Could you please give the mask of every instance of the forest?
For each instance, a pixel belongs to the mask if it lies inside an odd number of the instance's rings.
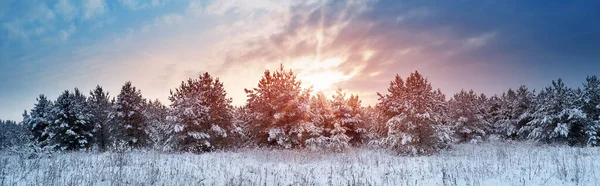
[[[205,73],[181,82],[180,86],[171,90],[168,105],[144,98],[141,91],[130,82],[126,82],[119,93],[113,97],[100,86],[86,94],[78,89],[66,90],[54,100],[41,94],[31,109],[24,112],[22,122],[0,121],[0,149],[16,151],[46,152],[63,151],[121,152],[138,149],[166,152],[180,152],[201,153],[215,151],[226,151],[245,148],[306,149],[313,151],[344,152],[353,148],[367,148],[388,150],[398,155],[431,155],[459,144],[477,144],[492,140],[525,141],[540,144],[564,145],[580,147],[600,146],[600,80],[595,76],[588,76],[580,87],[567,87],[561,79],[553,80],[550,85],[538,91],[523,86],[495,95],[480,94],[470,90],[464,90],[448,97],[439,89],[435,89],[425,76],[415,71],[405,78],[396,75],[390,82],[387,92],[378,93],[378,104],[371,106],[363,106],[358,95],[349,95],[341,88],[331,97],[308,88],[304,88],[292,70],[287,70],[282,66],[274,71],[266,70],[256,87],[245,89],[247,100],[246,105],[234,106],[218,77]]]

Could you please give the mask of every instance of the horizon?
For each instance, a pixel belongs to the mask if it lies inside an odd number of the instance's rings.
[[[404,78],[416,70],[430,81],[434,89],[440,88],[447,99],[462,89],[471,90],[491,96],[522,85],[539,91],[561,77],[569,87],[580,87],[587,76],[600,75],[600,54],[596,51],[600,42],[599,14],[594,13],[600,2],[552,2],[541,4],[530,1],[509,1],[501,2],[483,1],[454,3],[430,1],[329,1],[298,2],[294,1],[171,1],[165,0],[143,1],[130,0],[114,1],[97,0],[81,1],[60,0],[56,1],[4,1],[0,3],[0,47],[4,52],[0,54],[0,87],[4,87],[0,94],[0,119],[21,121],[23,111],[32,108],[38,95],[43,94],[54,101],[60,93],[77,87],[86,94],[98,84],[115,97],[124,83],[130,81],[141,90],[144,97],[151,100],[157,99],[169,106],[168,93],[182,82],[205,71],[221,80],[234,105],[243,105],[246,101],[245,88],[255,88],[265,70],[273,71],[281,64],[295,73],[305,86],[315,85],[316,89],[326,92],[328,97],[339,87],[360,97],[364,106],[373,105],[377,102],[376,92],[384,93],[397,73]]]

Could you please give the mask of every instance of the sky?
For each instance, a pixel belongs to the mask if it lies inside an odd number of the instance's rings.
[[[343,0],[338,1],[318,0],[299,1],[281,0],[237,0],[221,1],[199,0],[1,0],[0,8],[0,119],[22,120],[22,112],[32,108],[39,93],[54,99],[62,92],[76,87],[86,92],[98,85],[103,86],[113,96],[117,95],[124,82],[130,81],[141,90],[144,98],[160,100],[168,106],[169,90],[176,88],[183,80],[197,77],[199,73],[208,72],[222,81],[234,104],[243,105],[247,99],[243,89],[256,87],[265,70],[276,70],[281,64],[295,72],[306,87],[312,85],[314,89],[330,93],[339,87],[350,93],[359,95],[365,105],[377,104],[376,92],[384,93],[396,74],[406,78],[411,72],[418,71],[429,79],[434,88],[440,88],[448,97],[462,89],[472,89],[477,92],[492,95],[523,85],[538,90],[550,84],[552,80],[563,78],[567,85],[578,88],[588,75],[600,75],[600,1],[582,0],[567,1],[551,0],[472,0],[441,1],[425,0]]]

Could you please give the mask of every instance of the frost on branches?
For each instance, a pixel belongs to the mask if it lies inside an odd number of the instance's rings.
[[[414,72],[406,79],[406,83],[401,77],[396,76],[395,80],[391,82],[388,90],[389,94],[383,95],[378,93],[380,101],[377,106],[389,119],[386,123],[388,130],[388,135],[381,141],[379,145],[390,148],[402,154],[429,154],[447,146],[446,142],[450,141],[448,132],[442,124],[444,112],[439,112],[444,110],[443,101],[444,95],[439,91],[433,91],[431,86],[427,80],[421,76],[418,72]]]
[[[186,82],[182,82],[179,88],[172,91],[169,98],[171,102],[171,110],[168,119],[175,124],[174,129],[179,149],[190,152],[203,152],[212,150],[222,148],[228,145],[226,140],[233,128],[231,125],[232,119],[232,112],[231,99],[226,98],[226,93],[221,82],[217,79],[213,79],[208,73],[200,74],[199,79],[190,79]]]

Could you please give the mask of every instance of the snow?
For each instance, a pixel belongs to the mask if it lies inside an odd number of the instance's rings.
[[[195,139],[206,139],[210,138],[210,135],[202,132],[190,132],[186,133],[189,134],[187,135]]]
[[[381,151],[358,149],[349,150],[344,153],[328,153],[303,151],[255,149],[232,152],[217,152],[201,154],[167,154],[151,152],[104,153],[100,154],[77,152],[53,155],[49,158],[26,159],[0,152],[0,181],[0,185],[598,185],[600,181],[600,171],[596,170],[600,165],[600,148],[575,148],[559,146],[541,146],[526,144],[502,144],[461,145],[433,156],[409,157],[397,156]]]
[[[66,131],[66,134],[70,135],[75,136],[78,134],[73,131],[69,129]]]

